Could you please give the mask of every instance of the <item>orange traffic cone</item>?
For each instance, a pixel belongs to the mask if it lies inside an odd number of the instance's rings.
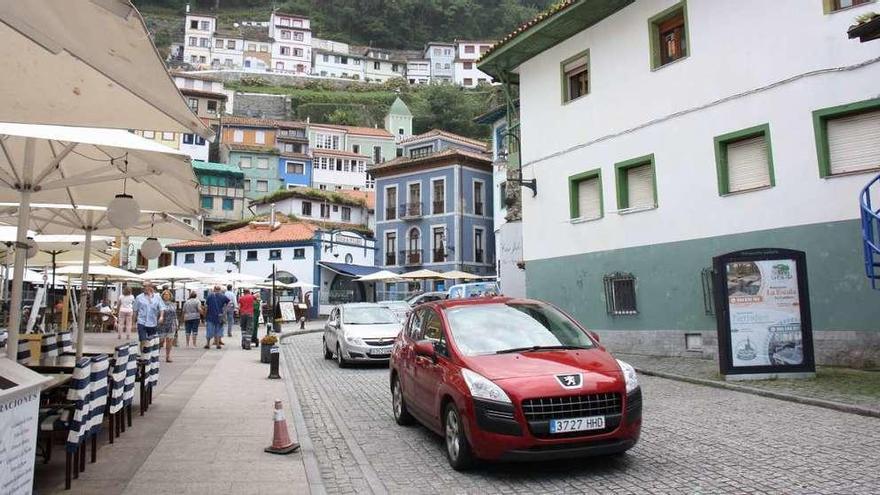
[[[300,445],[292,441],[289,436],[286,421],[282,409],[282,401],[276,399],[274,409],[274,426],[273,441],[271,446],[264,449],[265,452],[282,455],[291,453],[299,450]]]

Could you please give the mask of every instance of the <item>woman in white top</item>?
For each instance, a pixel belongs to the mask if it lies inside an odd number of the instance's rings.
[[[129,340],[133,325],[133,321],[132,317],[133,313],[133,304],[135,299],[130,288],[126,286],[123,290],[123,294],[119,299],[117,304],[118,322],[117,327],[118,335],[118,339],[122,339],[122,332],[125,331],[125,338]]]

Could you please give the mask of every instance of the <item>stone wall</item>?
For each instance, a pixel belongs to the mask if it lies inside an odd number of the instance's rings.
[[[255,93],[247,93],[235,92],[233,111],[234,115],[241,116],[264,118],[284,120],[289,120],[291,105],[289,97],[282,95],[275,95]]]
[[[237,82],[244,78],[253,79],[258,78],[264,80],[267,85],[276,86],[281,86],[304,87],[309,84],[314,84],[319,81],[322,86],[332,89],[345,89],[354,84],[364,84],[364,82],[348,79],[288,74],[267,72],[259,72],[228,70],[204,70],[195,72],[199,74],[212,76],[224,82]]]

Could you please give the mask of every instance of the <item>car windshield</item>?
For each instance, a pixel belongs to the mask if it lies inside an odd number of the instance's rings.
[[[544,349],[583,349],[595,347],[593,343],[586,334],[567,317],[551,306],[538,303],[506,303],[465,306],[450,308],[445,311],[452,337],[461,353],[468,355],[476,355],[512,352],[526,352]]]
[[[388,308],[378,307],[354,307],[346,308],[343,312],[343,323],[350,325],[385,324],[399,323],[397,318]]]
[[[393,311],[408,311],[410,308],[409,304],[403,301],[391,301],[387,302],[381,303],[381,305],[390,309]]]

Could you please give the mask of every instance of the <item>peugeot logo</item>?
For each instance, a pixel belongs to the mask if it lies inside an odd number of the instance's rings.
[[[576,389],[582,387],[582,373],[574,373],[572,374],[562,374],[556,375],[556,378],[559,382],[562,387],[566,389]]]

